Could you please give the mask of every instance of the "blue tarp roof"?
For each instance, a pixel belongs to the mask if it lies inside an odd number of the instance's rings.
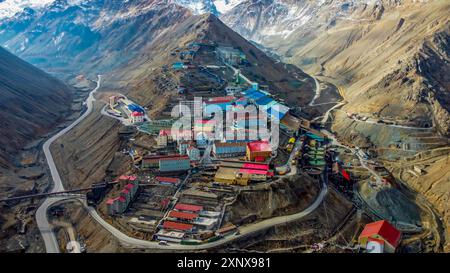
[[[276,103],[278,104],[274,105],[267,110],[267,112],[271,117],[276,118],[280,120],[286,115],[289,110],[289,108],[283,105]]]
[[[259,105],[266,105],[274,101],[273,100],[273,99],[269,97],[262,97],[254,102]]]
[[[244,96],[249,99],[257,100],[263,97],[266,97],[267,95],[259,91],[256,91],[251,89],[244,92]]]
[[[135,104],[130,104],[128,107],[129,110],[133,112],[135,111],[137,112],[144,113],[144,109],[141,107]]]

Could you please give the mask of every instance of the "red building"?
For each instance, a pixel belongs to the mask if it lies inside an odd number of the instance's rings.
[[[396,249],[400,242],[401,236],[401,232],[398,230],[386,220],[379,221],[367,224],[362,232],[359,237],[359,243],[362,248],[366,248],[369,241],[377,240],[377,242],[384,242],[384,251],[390,253],[394,253]]]
[[[191,232],[192,231],[194,226],[190,224],[181,223],[177,222],[168,221],[164,221],[163,226],[164,229],[171,230],[187,232]]]
[[[168,217],[184,221],[189,221],[189,222],[199,217],[199,215],[195,213],[182,212],[173,210],[171,212],[170,210]]]
[[[202,206],[187,204],[178,203],[175,207],[175,210],[180,211],[182,211],[194,213],[199,213],[204,210]]]
[[[272,154],[271,144],[267,141],[253,141],[255,142],[251,142],[247,143],[246,154],[246,156],[247,160],[252,161],[263,162],[267,160]]]
[[[179,184],[180,183],[180,179],[176,178],[169,177],[165,177],[157,176],[159,177],[155,177],[155,179],[158,183],[166,185],[171,185],[175,186]]]

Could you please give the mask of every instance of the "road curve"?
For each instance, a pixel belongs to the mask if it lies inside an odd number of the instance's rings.
[[[323,183],[321,191],[316,199],[309,207],[302,211],[297,213],[285,216],[280,216],[264,220],[260,222],[240,227],[239,231],[239,235],[230,235],[220,240],[199,245],[183,245],[179,244],[159,245],[159,243],[154,241],[148,241],[130,237],[123,233],[107,222],[98,214],[94,208],[87,206],[85,202],[82,203],[88,211],[91,217],[115,237],[123,244],[129,247],[135,248],[169,250],[203,250],[219,246],[233,241],[276,226],[299,220],[307,216],[319,207],[328,193],[328,188],[325,182]]]
[[[315,94],[313,98],[309,104],[307,105],[309,106],[313,106],[317,105],[315,103],[316,99],[320,96],[321,91],[320,84],[316,77],[313,77],[312,75],[313,80],[314,79],[316,87],[315,92]]]
[[[96,88],[91,92],[86,100],[87,110],[77,119],[71,124],[46,141],[43,146],[43,150],[50,170],[53,181],[53,185],[50,193],[64,191],[64,186],[52,156],[50,149],[51,144],[60,137],[67,133],[87,117],[92,112],[93,106],[93,102],[95,101],[94,94],[99,88],[101,84],[101,76],[99,74]],[[36,221],[42,237],[44,241],[47,253],[60,253],[59,245],[50,225],[47,218],[47,210],[53,205],[58,202],[71,198],[72,197],[48,197],[36,211]]]
[[[302,219],[307,216],[320,206],[324,199],[328,191],[326,183],[324,182],[318,197],[309,207],[302,211],[291,215],[274,217],[260,222],[241,227],[239,235],[231,235],[214,242],[198,245],[185,245],[177,244],[161,245],[157,242],[142,240],[130,237],[120,231],[108,223],[99,215],[95,209],[87,205],[85,200],[78,198],[76,200],[80,201],[93,219],[122,243],[126,246],[133,248],[158,249],[165,250],[202,250],[219,246],[264,230],[273,227]],[[58,138],[67,133],[84,119],[91,113],[93,108],[94,94],[100,86],[101,82],[101,76],[99,76],[96,88],[90,94],[86,102],[88,108],[86,112],[70,125],[48,140],[44,145],[44,152],[55,184],[50,192],[63,191],[64,187],[51,154],[50,149],[51,144]],[[47,210],[56,203],[75,197],[52,197],[46,199],[36,212],[36,221],[44,241],[47,253],[60,253],[58,242],[47,219]]]

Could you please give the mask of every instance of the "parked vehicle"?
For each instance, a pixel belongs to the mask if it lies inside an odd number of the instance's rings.
[[[158,244],[163,246],[167,246],[168,245],[167,241],[159,241],[159,243]]]

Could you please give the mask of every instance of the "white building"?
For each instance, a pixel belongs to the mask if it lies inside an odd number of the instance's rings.
[[[139,123],[144,122],[144,114],[140,112],[136,112],[136,111],[132,113],[131,116],[132,123]]]
[[[157,143],[158,147],[163,147],[161,148],[167,147],[168,143],[169,136],[168,135],[164,130],[161,130],[156,140],[157,140]]]
[[[228,85],[226,88],[225,86],[225,90],[228,96],[232,96],[239,93],[243,90],[242,87],[238,86]]]
[[[163,241],[179,243],[181,242],[185,235],[185,233],[173,231],[169,231],[164,229],[161,229],[156,235],[157,239],[161,241]]]
[[[192,223],[195,225],[200,227],[201,228],[209,230],[212,230],[218,221],[218,219],[216,218],[211,218],[201,217],[197,217]]]

